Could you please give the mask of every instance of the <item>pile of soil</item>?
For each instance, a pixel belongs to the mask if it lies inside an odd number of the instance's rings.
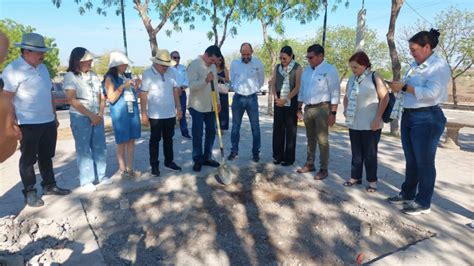
[[[97,237],[105,261],[111,265],[138,264],[216,265],[301,265],[318,263],[340,265],[356,262],[357,257],[365,262],[395,251],[410,244],[433,236],[432,232],[400,222],[394,217],[386,217],[373,210],[367,210],[314,186],[309,182],[260,168],[240,168],[239,179],[235,184],[225,187],[217,183],[212,176],[193,178],[174,177],[163,180],[159,187],[125,193],[120,200],[100,196],[83,201],[89,221]]]
[[[67,249],[67,244],[72,241],[75,232],[67,218],[60,221],[56,221],[52,219],[43,219],[39,218],[29,219],[20,219],[14,216],[0,217],[0,257],[11,259],[12,258],[18,259],[25,263],[35,264],[42,263],[49,264],[53,262],[60,263],[66,261],[72,251]]]

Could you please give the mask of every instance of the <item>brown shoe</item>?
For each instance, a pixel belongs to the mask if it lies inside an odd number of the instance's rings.
[[[320,169],[319,171],[314,178],[316,180],[321,180],[325,179],[328,175],[328,171],[324,169]]]
[[[297,169],[297,173],[304,173],[311,172],[315,171],[315,169],[314,165],[305,164],[304,167]]]

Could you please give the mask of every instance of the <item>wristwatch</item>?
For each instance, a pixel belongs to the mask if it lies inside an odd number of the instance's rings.
[[[337,111],[331,111],[332,116],[333,115],[336,115],[337,113]]]
[[[406,92],[408,88],[408,84],[405,84],[402,88],[401,90],[404,92]]]

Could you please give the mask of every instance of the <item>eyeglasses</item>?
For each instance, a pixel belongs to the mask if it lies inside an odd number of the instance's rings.
[[[171,58],[176,59],[180,59],[180,57],[178,56],[174,56]]]

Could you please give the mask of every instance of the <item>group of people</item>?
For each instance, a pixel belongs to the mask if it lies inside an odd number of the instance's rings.
[[[104,127],[104,114],[107,100],[109,104],[120,172],[123,178],[132,178],[139,174],[133,167],[135,140],[141,137],[141,125],[150,126],[149,159],[152,175],[159,176],[159,143],[163,139],[164,166],[173,171],[183,170],[174,162],[173,141],[175,124],[178,119],[183,138],[192,139],[193,171],[200,171],[203,166],[218,167],[219,163],[212,158],[212,150],[216,134],[216,118],[211,96],[213,88],[218,89],[217,107],[222,130],[228,130],[231,124],[231,148],[227,160],[235,160],[239,153],[240,130],[244,113],[248,115],[252,133],[252,160],[259,163],[261,142],[257,93],[264,83],[264,65],[253,54],[251,43],[243,43],[240,48],[241,58],[233,61],[228,71],[218,45],[210,46],[186,67],[179,63],[180,55],[178,51],[157,50],[151,59],[152,64],[143,74],[142,80],[132,80],[125,71],[132,62],[123,52],[110,53],[109,69],[102,80],[90,70],[95,55],[83,47],[73,48],[64,84],[70,106],[70,121],[75,142],[80,184],[88,191],[96,190],[95,184],[111,184],[111,179],[105,177],[106,159],[106,145]],[[406,175],[400,194],[387,199],[392,203],[405,203],[403,211],[408,214],[429,213],[436,174],[434,161],[437,144],[443,131],[446,119],[438,105],[446,100],[450,71],[447,63],[432,51],[438,44],[439,31],[420,31],[409,40],[410,49],[415,61],[402,81],[388,83],[392,91],[399,93],[391,115],[395,119],[401,119],[401,138],[406,160]],[[306,163],[296,172],[305,173],[316,171],[315,162],[316,147],[319,146],[320,164],[314,179],[322,180],[328,177],[329,151],[329,127],[334,126],[341,94],[337,69],[325,60],[324,47],[315,43],[307,48],[306,58],[309,64],[304,68],[297,63],[291,46],[284,46],[280,52],[280,63],[274,69],[269,85],[274,98],[273,146],[273,164],[291,166],[295,162],[297,120],[304,120],[307,139]],[[33,166],[37,160],[43,181],[43,194],[65,195],[71,191],[56,186],[52,163],[55,150],[58,123],[51,94],[51,82],[47,69],[42,63],[47,48],[41,35],[34,33],[23,34],[22,42],[15,45],[21,48],[21,56],[6,67],[3,73],[5,96],[12,104],[15,122],[19,124],[21,143],[20,174],[23,184],[26,203],[30,206],[40,206],[44,204],[34,188],[36,180]],[[348,81],[343,103],[344,114],[349,131],[352,155],[351,176],[342,184],[348,188],[361,184],[364,165],[368,183],[367,192],[375,192],[377,188],[377,151],[383,125],[382,116],[389,102],[387,84],[380,75],[372,70],[369,58],[363,51],[358,51],[348,61],[353,74]],[[185,115],[188,109],[192,119],[191,131],[188,130]],[[229,107],[229,80],[235,93]],[[229,123],[229,108],[232,110],[232,123]]]

